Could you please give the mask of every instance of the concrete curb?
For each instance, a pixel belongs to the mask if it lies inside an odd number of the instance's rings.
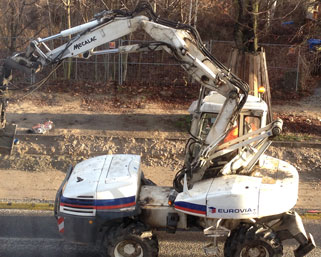
[[[54,209],[54,202],[52,201],[36,202],[16,201],[1,201],[0,204],[0,209],[4,209],[25,210],[29,210],[48,211],[53,211]],[[297,212],[301,217],[305,219],[320,220],[321,218],[321,210],[301,209],[294,208],[293,210]]]
[[[302,218],[316,220],[320,220],[321,218],[321,210],[304,209],[298,209],[294,208],[293,210],[297,212]]]
[[[52,201],[44,202],[34,202],[16,201],[9,201],[5,202],[0,202],[0,209],[6,209],[25,210],[30,210],[49,211],[53,211],[54,209],[54,204]]]

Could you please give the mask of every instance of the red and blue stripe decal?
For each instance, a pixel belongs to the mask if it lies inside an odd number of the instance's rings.
[[[67,198],[62,196],[60,200],[60,206],[83,209],[93,209],[100,210],[117,209],[129,207],[134,206],[136,205],[135,196],[121,198],[104,200],[75,199],[71,198]]]
[[[199,214],[206,215],[206,206],[204,205],[202,205],[191,203],[180,201],[176,202],[175,203],[175,208],[180,210],[188,212],[193,213]]]

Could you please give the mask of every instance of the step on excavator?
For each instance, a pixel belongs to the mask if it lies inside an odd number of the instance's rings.
[[[25,52],[18,53],[6,59],[3,68],[0,82],[1,96],[1,112],[2,138],[7,137],[6,146],[2,149],[10,153],[15,129],[15,125],[6,124],[4,116],[7,103],[6,91],[10,89],[13,69],[18,69],[30,74],[39,72],[46,66],[52,66],[54,71],[65,58],[89,58],[93,56],[114,53],[127,53],[165,51],[174,58],[189,75],[201,85],[198,99],[192,103],[189,109],[192,119],[189,138],[186,144],[186,152],[183,168],[176,173],[172,187],[159,186],[143,176],[140,155],[122,154],[106,155],[90,158],[70,167],[56,195],[55,210],[59,230],[66,241],[101,244],[103,256],[120,257],[157,257],[159,249],[156,230],[165,230],[169,233],[174,233],[179,230],[188,231],[202,230],[204,235],[212,238],[213,242],[203,249],[208,256],[243,257],[274,257],[283,256],[283,241],[287,239],[295,239],[298,245],[293,254],[297,257],[303,257],[316,247],[312,235],[306,232],[300,216],[292,209],[297,202],[299,178],[297,170],[289,163],[266,155],[265,152],[271,143],[271,139],[282,132],[282,120],[276,120],[267,125],[267,104],[259,98],[248,95],[249,86],[235,75],[212,55],[205,47],[196,29],[188,25],[163,19],[156,15],[148,2],[141,1],[133,11],[123,10],[107,10],[97,14],[90,22],[62,31],[58,34],[32,40]],[[145,43],[121,46],[115,49],[94,50],[98,47],[137,31],[143,31],[153,39]],[[54,49],[50,49],[46,42],[65,39],[66,43]],[[218,246],[218,238],[225,239],[223,251]]]

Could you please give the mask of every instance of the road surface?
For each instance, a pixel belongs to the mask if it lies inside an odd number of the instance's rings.
[[[99,246],[95,247],[77,244],[73,244],[64,242],[58,233],[55,220],[51,212],[19,211],[0,210],[0,257],[82,257],[100,257]],[[162,232],[158,232],[160,248],[159,257],[199,257],[204,256],[203,247],[210,242],[209,239],[203,237],[202,233],[194,232],[180,232],[173,235]],[[306,230],[313,234],[317,245],[321,246],[321,220],[310,220],[304,220]],[[284,257],[292,257],[295,246],[292,241],[285,242],[284,253]],[[308,257],[321,257],[321,248],[317,247]]]

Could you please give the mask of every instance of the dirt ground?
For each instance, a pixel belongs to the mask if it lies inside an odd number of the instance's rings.
[[[144,88],[139,92],[128,90],[129,97],[122,98],[121,93],[126,89],[113,90],[111,94],[107,92],[97,92],[89,87],[93,92],[73,91],[69,89],[57,90],[53,93],[48,89],[33,94],[9,105],[7,120],[18,124],[17,137],[20,143],[15,146],[11,156],[0,156],[0,199],[38,200],[50,200],[54,199],[56,191],[64,177],[67,167],[82,160],[96,155],[122,153],[141,154],[145,176],[151,179],[159,185],[170,185],[175,173],[181,168],[187,134],[188,114],[186,110],[193,98],[189,96],[179,101],[172,101],[170,90],[162,89],[159,95],[154,95]],[[297,168],[300,174],[300,197],[297,207],[306,208],[321,209],[321,200],[316,197],[321,187],[321,148],[300,148],[270,147],[269,154],[289,162]],[[295,103],[273,105],[274,117],[283,117],[285,134],[301,135],[297,140],[321,141],[321,100],[321,87],[318,87],[313,95]],[[55,129],[42,136],[33,135],[26,132],[34,125],[51,119],[55,125]],[[21,92],[18,97],[22,96]]]

